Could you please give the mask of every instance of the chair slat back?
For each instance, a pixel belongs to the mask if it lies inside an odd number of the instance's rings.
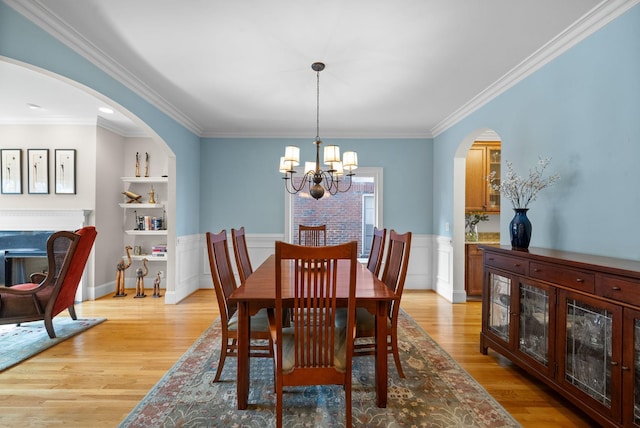
[[[228,321],[235,312],[237,306],[229,301],[229,297],[237,287],[230,259],[226,231],[222,230],[220,233],[216,234],[209,232],[206,233],[207,246],[210,269],[221,316]]]
[[[335,344],[336,330],[335,319],[337,303],[337,281],[339,269],[349,269],[349,310],[352,332],[355,321],[355,296],[357,249],[357,242],[352,242],[334,246],[314,247],[300,246],[276,241],[276,314],[278,337],[278,346],[282,347],[282,321],[283,317],[282,288],[292,286],[293,303],[290,312],[291,327],[294,333],[294,352],[295,356],[294,369],[320,369],[335,368],[334,362],[336,353]],[[292,269],[292,284],[282,282],[282,269]],[[349,263],[338,263],[339,260],[349,260]],[[282,349],[279,349],[278,356],[282,357]],[[350,353],[346,358],[352,358]],[[289,263],[282,263],[288,259]]]
[[[305,246],[326,246],[326,225],[311,226],[303,225],[299,225],[298,244]]]
[[[381,268],[382,264],[386,234],[386,229],[379,229],[376,227],[374,227],[373,239],[367,265],[368,270],[372,272],[376,276],[378,276]]]
[[[253,273],[252,266],[250,260],[246,243],[245,232],[245,227],[231,230],[235,258],[241,284]]]
[[[400,301],[402,295],[408,267],[410,252],[412,233],[408,232],[400,234],[391,229],[389,236],[389,243],[387,251],[387,256],[381,281],[385,283],[396,295],[396,299],[392,302],[389,313],[390,317],[396,317],[398,313]]]

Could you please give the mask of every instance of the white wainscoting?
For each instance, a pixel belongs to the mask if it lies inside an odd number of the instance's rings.
[[[173,282],[174,286],[166,289],[164,298],[166,304],[176,304],[191,294],[199,288],[199,273],[201,248],[201,241],[204,235],[193,235],[181,236],[176,239],[175,265]],[[171,281],[166,283],[170,285]]]
[[[462,288],[458,290],[455,286],[454,276],[459,275],[464,276],[464,266],[460,266],[458,270],[454,270],[454,254],[453,245],[450,237],[439,236],[435,238],[435,253],[433,261],[435,284],[434,290],[440,295],[452,303],[461,303],[466,302],[466,293],[464,289],[464,280],[458,282]]]

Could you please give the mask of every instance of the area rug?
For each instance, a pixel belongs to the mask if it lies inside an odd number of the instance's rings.
[[[399,378],[391,356],[389,361],[388,403],[386,409],[375,406],[374,357],[361,357],[354,359],[353,376],[353,426],[366,427],[516,427],[520,426],[482,387],[443,350],[405,313],[401,311],[399,322],[399,343],[406,379]],[[251,371],[249,405],[247,410],[236,410],[236,358],[228,358],[219,383],[213,382],[219,356],[220,336],[220,321],[216,320],[122,422],[120,427],[275,427],[275,396],[273,390],[273,370],[271,360],[264,358],[251,358]],[[284,397],[284,427],[344,427],[344,393],[341,386],[287,388]]]
[[[105,318],[90,318],[74,320],[68,317],[55,317],[53,321],[54,328],[57,338],[51,339],[48,335],[43,321],[38,321],[23,323],[18,327],[14,324],[8,325],[0,325],[0,372],[21,362],[63,341],[105,321]]]

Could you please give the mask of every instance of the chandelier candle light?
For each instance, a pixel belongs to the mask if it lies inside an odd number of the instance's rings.
[[[299,147],[289,145],[285,149],[285,155],[280,158],[280,172],[284,174],[285,188],[291,195],[300,192],[308,182],[310,196],[317,200],[323,197],[326,189],[331,195],[347,191],[351,188],[353,172],[358,167],[357,153],[353,151],[344,152],[342,161],[340,161],[340,148],[335,145],[324,146],[324,164],[330,168],[324,171],[320,168],[320,147],[322,143],[319,136],[319,73],[325,68],[325,64],[320,62],[314,62],[311,67],[316,72],[317,80],[317,94],[316,135],[314,143],[316,147],[316,162],[305,162],[304,175],[297,187],[294,181],[295,167],[300,164],[299,153]]]

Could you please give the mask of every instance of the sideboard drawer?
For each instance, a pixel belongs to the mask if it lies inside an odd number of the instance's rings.
[[[563,266],[532,261],[530,264],[530,277],[586,292],[594,293],[595,289],[595,275],[593,272],[570,268]]]
[[[634,305],[640,306],[640,281],[628,278],[603,274],[597,284],[596,289],[596,294],[613,299]]]
[[[527,275],[528,271],[527,267],[528,265],[528,261],[519,258],[507,256],[499,254],[485,252],[484,259],[486,265],[494,267],[518,274],[523,275]]]

